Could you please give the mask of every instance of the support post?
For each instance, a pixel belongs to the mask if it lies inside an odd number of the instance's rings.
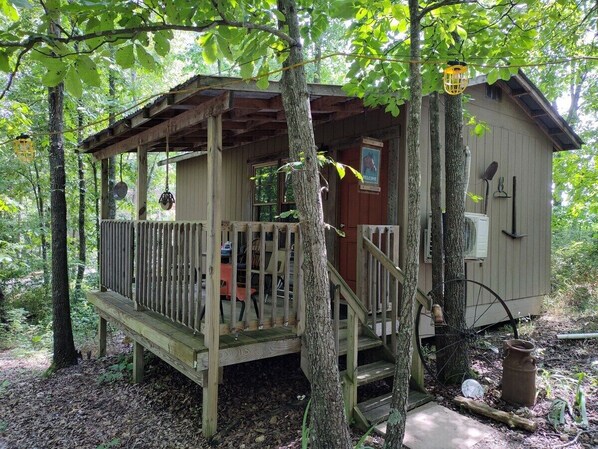
[[[109,183],[108,175],[109,167],[109,159],[101,159],[101,187],[100,210],[100,219],[103,220],[109,218],[109,203],[108,205]],[[100,291],[104,292],[107,290],[102,283],[103,281],[103,274],[105,267],[103,266],[105,262],[102,256],[103,251],[102,250],[107,243],[100,238],[100,247],[98,249],[100,260],[99,267]]]
[[[99,319],[99,357],[101,358],[106,356],[107,333],[107,322],[104,318],[100,316]]]
[[[357,384],[358,350],[358,330],[359,322],[353,309],[348,306],[347,327],[347,346],[346,373],[344,381],[344,394],[346,415],[350,421],[353,416],[353,411],[357,403]]]
[[[147,177],[148,173],[147,158],[147,147],[143,146],[138,146],[137,151],[137,171],[136,194],[136,218],[137,222],[147,220]],[[139,293],[141,290],[141,282],[146,281],[140,277],[139,264],[141,247],[139,239],[139,226],[136,222],[134,234],[135,246],[136,248],[134,252],[136,259],[134,263],[134,277],[137,281],[135,287],[134,304],[135,310],[145,310],[140,302]]]
[[[144,360],[143,356],[144,348],[142,345],[137,342],[134,342],[133,351],[133,383],[139,383],[143,381],[144,369]]]
[[[137,149],[137,164],[136,209],[137,209],[136,216],[136,220],[146,220],[147,214],[147,176],[148,172],[147,159],[147,148],[140,145]]]
[[[208,349],[208,368],[207,381],[203,386],[203,394],[202,429],[204,436],[209,438],[217,432],[217,405],[218,399],[220,319],[219,315],[220,295],[220,276],[221,218],[221,194],[222,138],[222,122],[221,115],[217,116],[208,118],[207,133],[208,140],[207,213],[207,245],[206,310],[205,343]]]

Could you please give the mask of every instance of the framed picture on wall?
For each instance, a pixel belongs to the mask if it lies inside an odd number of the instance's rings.
[[[359,189],[374,192],[380,192],[380,176],[382,160],[381,159],[381,151],[383,144],[381,141],[369,138],[363,138],[360,153],[360,172],[363,178]]]

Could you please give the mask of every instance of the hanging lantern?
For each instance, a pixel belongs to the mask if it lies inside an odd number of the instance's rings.
[[[19,160],[25,163],[29,163],[33,161],[35,156],[35,149],[32,141],[30,137],[26,134],[22,134],[13,141],[13,145],[14,151],[16,155]]]
[[[444,70],[443,80],[445,92],[450,95],[457,95],[463,93],[468,84],[468,72],[466,63],[457,61],[449,61],[448,66]]]

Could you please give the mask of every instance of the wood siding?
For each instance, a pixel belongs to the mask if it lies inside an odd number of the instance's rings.
[[[465,106],[468,112],[487,124],[489,130],[482,138],[472,135],[468,126],[464,130],[464,140],[472,153],[469,192],[483,198],[485,194],[485,182],[480,178],[491,161],[498,161],[498,170],[490,184],[488,211],[490,222],[488,257],[483,261],[468,261],[467,266],[467,277],[487,285],[505,300],[512,301],[509,305],[515,317],[538,313],[542,297],[550,292],[550,277],[552,150],[553,146],[549,139],[525,113],[504,92],[501,101],[491,100],[485,96],[485,85],[471,87],[467,92],[473,99]],[[421,151],[422,161],[422,239],[429,209],[430,160],[428,103],[424,102],[422,117]],[[504,190],[512,196],[512,177],[517,176],[517,232],[528,236],[515,240],[502,233],[502,229],[511,232],[513,198],[503,199],[493,198],[500,177],[504,177]],[[427,292],[431,287],[431,264],[421,264],[420,287]],[[468,198],[465,209],[469,212],[483,213],[484,201],[475,202]],[[442,126],[441,137],[445,133]]]
[[[552,144],[548,138],[526,114],[504,93],[500,102],[486,98],[484,85],[469,87],[468,94],[473,98],[466,105],[467,110],[489,126],[490,130],[482,137],[472,136],[467,126],[464,131],[464,138],[472,153],[469,192],[481,197],[485,195],[485,184],[480,178],[487,166],[496,159],[499,169],[491,182],[488,209],[490,228],[488,258],[481,262],[471,261],[467,263],[467,276],[487,285],[507,300],[517,300],[512,303],[514,316],[539,313],[541,298],[550,291],[550,241]],[[341,159],[340,151],[355,147],[358,138],[368,136],[386,140],[394,133],[400,134],[399,189],[399,223],[403,234],[405,229],[406,171],[404,131],[405,110],[397,119],[379,110],[372,110],[360,115],[316,128],[316,140],[319,145],[326,145],[337,160]],[[251,220],[252,184],[250,180],[252,164],[283,157],[289,152],[286,135],[225,151],[223,155],[223,220]],[[204,220],[206,216],[206,186],[207,168],[205,156],[177,163],[177,220]],[[421,219],[423,248],[423,234],[429,209],[430,170],[429,165],[429,126],[427,100],[422,115],[421,151],[422,165],[422,196]],[[517,231],[528,235],[515,241],[503,234],[502,230],[511,230],[512,199],[493,199],[492,194],[497,190],[498,178],[505,177],[505,191],[512,194],[512,177],[517,175]],[[326,222],[336,226],[340,226],[338,184],[331,175],[331,191],[324,203]],[[427,292],[431,287],[431,265],[422,263],[420,274],[420,288]],[[483,200],[477,203],[467,198],[466,211],[483,213]],[[331,230],[328,235],[336,239]],[[440,136],[444,135],[443,123]],[[401,255],[405,251],[401,244]]]

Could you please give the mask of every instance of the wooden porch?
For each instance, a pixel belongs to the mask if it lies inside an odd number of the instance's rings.
[[[102,225],[101,282],[106,291],[89,292],[87,297],[100,315],[100,352],[105,354],[106,322],[110,321],[134,341],[134,382],[143,379],[143,348],[148,349],[204,388],[204,420],[217,411],[217,401],[205,402],[210,370],[214,370],[220,380],[225,366],[298,352],[302,353],[301,362],[304,372],[308,374],[307,357],[301,339],[304,323],[301,265],[301,237],[299,225],[291,223],[229,222],[221,225],[221,240],[231,242],[230,254],[217,251],[221,274],[211,274],[206,262],[211,256],[203,252],[207,236],[204,222],[164,222],[103,220]],[[359,226],[358,285],[363,301],[354,292],[330,263],[331,309],[336,344],[334,350],[347,367],[342,373],[347,410],[358,425],[369,426],[386,415],[389,405],[389,395],[358,403],[358,386],[392,377],[394,373],[400,272],[396,267],[398,258],[398,226]],[[209,346],[207,326],[210,307],[218,315],[217,345]],[[413,406],[426,401],[427,397],[414,391],[409,398]],[[214,281],[219,287],[217,301],[207,293],[207,286]],[[229,267],[229,274],[224,274],[223,267]]]

